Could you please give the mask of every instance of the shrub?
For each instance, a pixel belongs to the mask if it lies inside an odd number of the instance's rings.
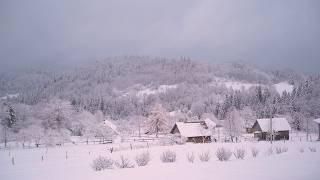
[[[310,152],[316,152],[317,151],[316,147],[309,147]]]
[[[194,163],[195,157],[195,156],[193,152],[191,153],[187,153],[186,157],[187,157],[188,162],[193,163]]]
[[[209,151],[205,151],[207,152],[203,152],[199,154],[199,158],[201,162],[208,162],[210,159],[211,158],[210,153]]]
[[[223,148],[218,148],[216,152],[216,156],[218,157],[219,161],[228,161],[232,155],[232,152],[230,150]]]
[[[163,153],[160,158],[162,162],[167,163],[171,162],[170,163],[177,161],[176,160],[176,153],[172,151],[169,150],[164,152]]]
[[[288,152],[288,147],[282,147],[282,152]]]
[[[119,168],[123,169],[124,168],[134,168],[134,166],[132,162],[127,158],[122,155],[120,157],[120,161],[115,162],[115,165]]]
[[[150,153],[148,152],[144,152],[136,156],[135,160],[138,166],[145,166],[149,163],[150,159]]]
[[[233,153],[236,159],[244,159],[244,158],[246,154],[246,150],[243,148],[238,148],[233,152],[235,153]]]
[[[288,148],[286,147],[276,147],[275,150],[276,153],[279,154],[283,153],[288,151]]]
[[[301,147],[298,149],[300,153],[304,153],[304,149],[305,148]]]
[[[268,148],[266,152],[267,157],[268,156],[272,155],[274,151],[273,152],[273,147],[272,146]]]
[[[96,171],[100,171],[106,169],[112,169],[113,167],[114,162],[111,158],[105,157],[103,157],[99,156],[99,157],[93,160],[92,168]]]
[[[252,150],[251,151],[252,155],[254,158],[258,156],[259,152],[260,151],[256,148],[254,147],[250,149]]]
[[[172,140],[170,141],[179,145],[181,145],[186,144],[187,138],[178,136],[176,135],[172,136],[170,139]]]

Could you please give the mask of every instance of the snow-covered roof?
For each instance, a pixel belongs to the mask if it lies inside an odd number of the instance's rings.
[[[181,135],[181,136],[188,137],[208,136],[212,135],[211,134],[209,130],[205,128],[205,125],[201,124],[204,122],[176,122],[177,127]]]
[[[313,121],[319,124],[320,124],[320,118],[316,119]]]
[[[205,122],[208,127],[212,128],[216,127],[216,123],[215,122],[208,118],[207,118],[203,120],[205,121]]]
[[[290,131],[291,129],[291,128],[286,118],[272,118],[272,129],[275,131]],[[269,117],[268,119],[258,119],[257,121],[262,131],[262,132],[266,132],[270,131],[270,126],[271,126]]]

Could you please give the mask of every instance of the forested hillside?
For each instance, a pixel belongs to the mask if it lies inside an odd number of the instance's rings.
[[[288,117],[293,128],[300,131],[312,130],[314,126],[309,120],[320,117],[320,76],[301,74],[291,71],[276,71],[263,70],[247,64],[238,63],[218,64],[210,64],[195,62],[186,58],[175,60],[161,58],[139,57],[117,57],[81,65],[80,68],[71,68],[61,71],[48,71],[41,69],[33,69],[17,74],[1,73],[0,82],[1,111],[0,116],[2,128],[1,133],[10,132],[10,137],[20,139],[25,137],[37,139],[43,136],[50,137],[62,137],[68,139],[69,135],[92,136],[110,136],[110,130],[101,124],[105,118],[114,121],[125,130],[127,126],[132,129],[136,128],[139,119],[145,119],[144,126],[148,128],[151,110],[158,104],[162,105],[163,114],[169,114],[169,112],[178,112],[187,118],[198,119],[209,117],[218,122],[225,122],[233,124],[232,131],[240,135],[244,128],[251,125],[256,118],[263,118],[281,116]],[[272,85],[282,82],[294,88],[289,91],[280,92]]]

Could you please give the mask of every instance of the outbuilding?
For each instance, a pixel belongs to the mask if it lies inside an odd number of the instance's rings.
[[[257,119],[252,128],[252,132],[254,133],[254,137],[258,139],[259,140],[270,140],[271,138],[274,140],[282,140],[284,139],[289,140],[289,133],[291,129],[291,128],[286,118],[270,118],[266,119]]]
[[[193,121],[191,122],[176,122],[174,126],[170,132],[172,134],[178,135],[182,138],[186,138],[187,143],[188,142],[201,143],[206,143],[211,142],[211,132],[208,127],[208,126],[205,121]]]

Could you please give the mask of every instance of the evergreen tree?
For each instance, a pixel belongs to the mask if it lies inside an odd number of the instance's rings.
[[[6,114],[1,123],[5,127],[10,129],[15,128],[17,121],[16,114],[15,110],[13,106],[9,104],[5,104],[7,107]]]

